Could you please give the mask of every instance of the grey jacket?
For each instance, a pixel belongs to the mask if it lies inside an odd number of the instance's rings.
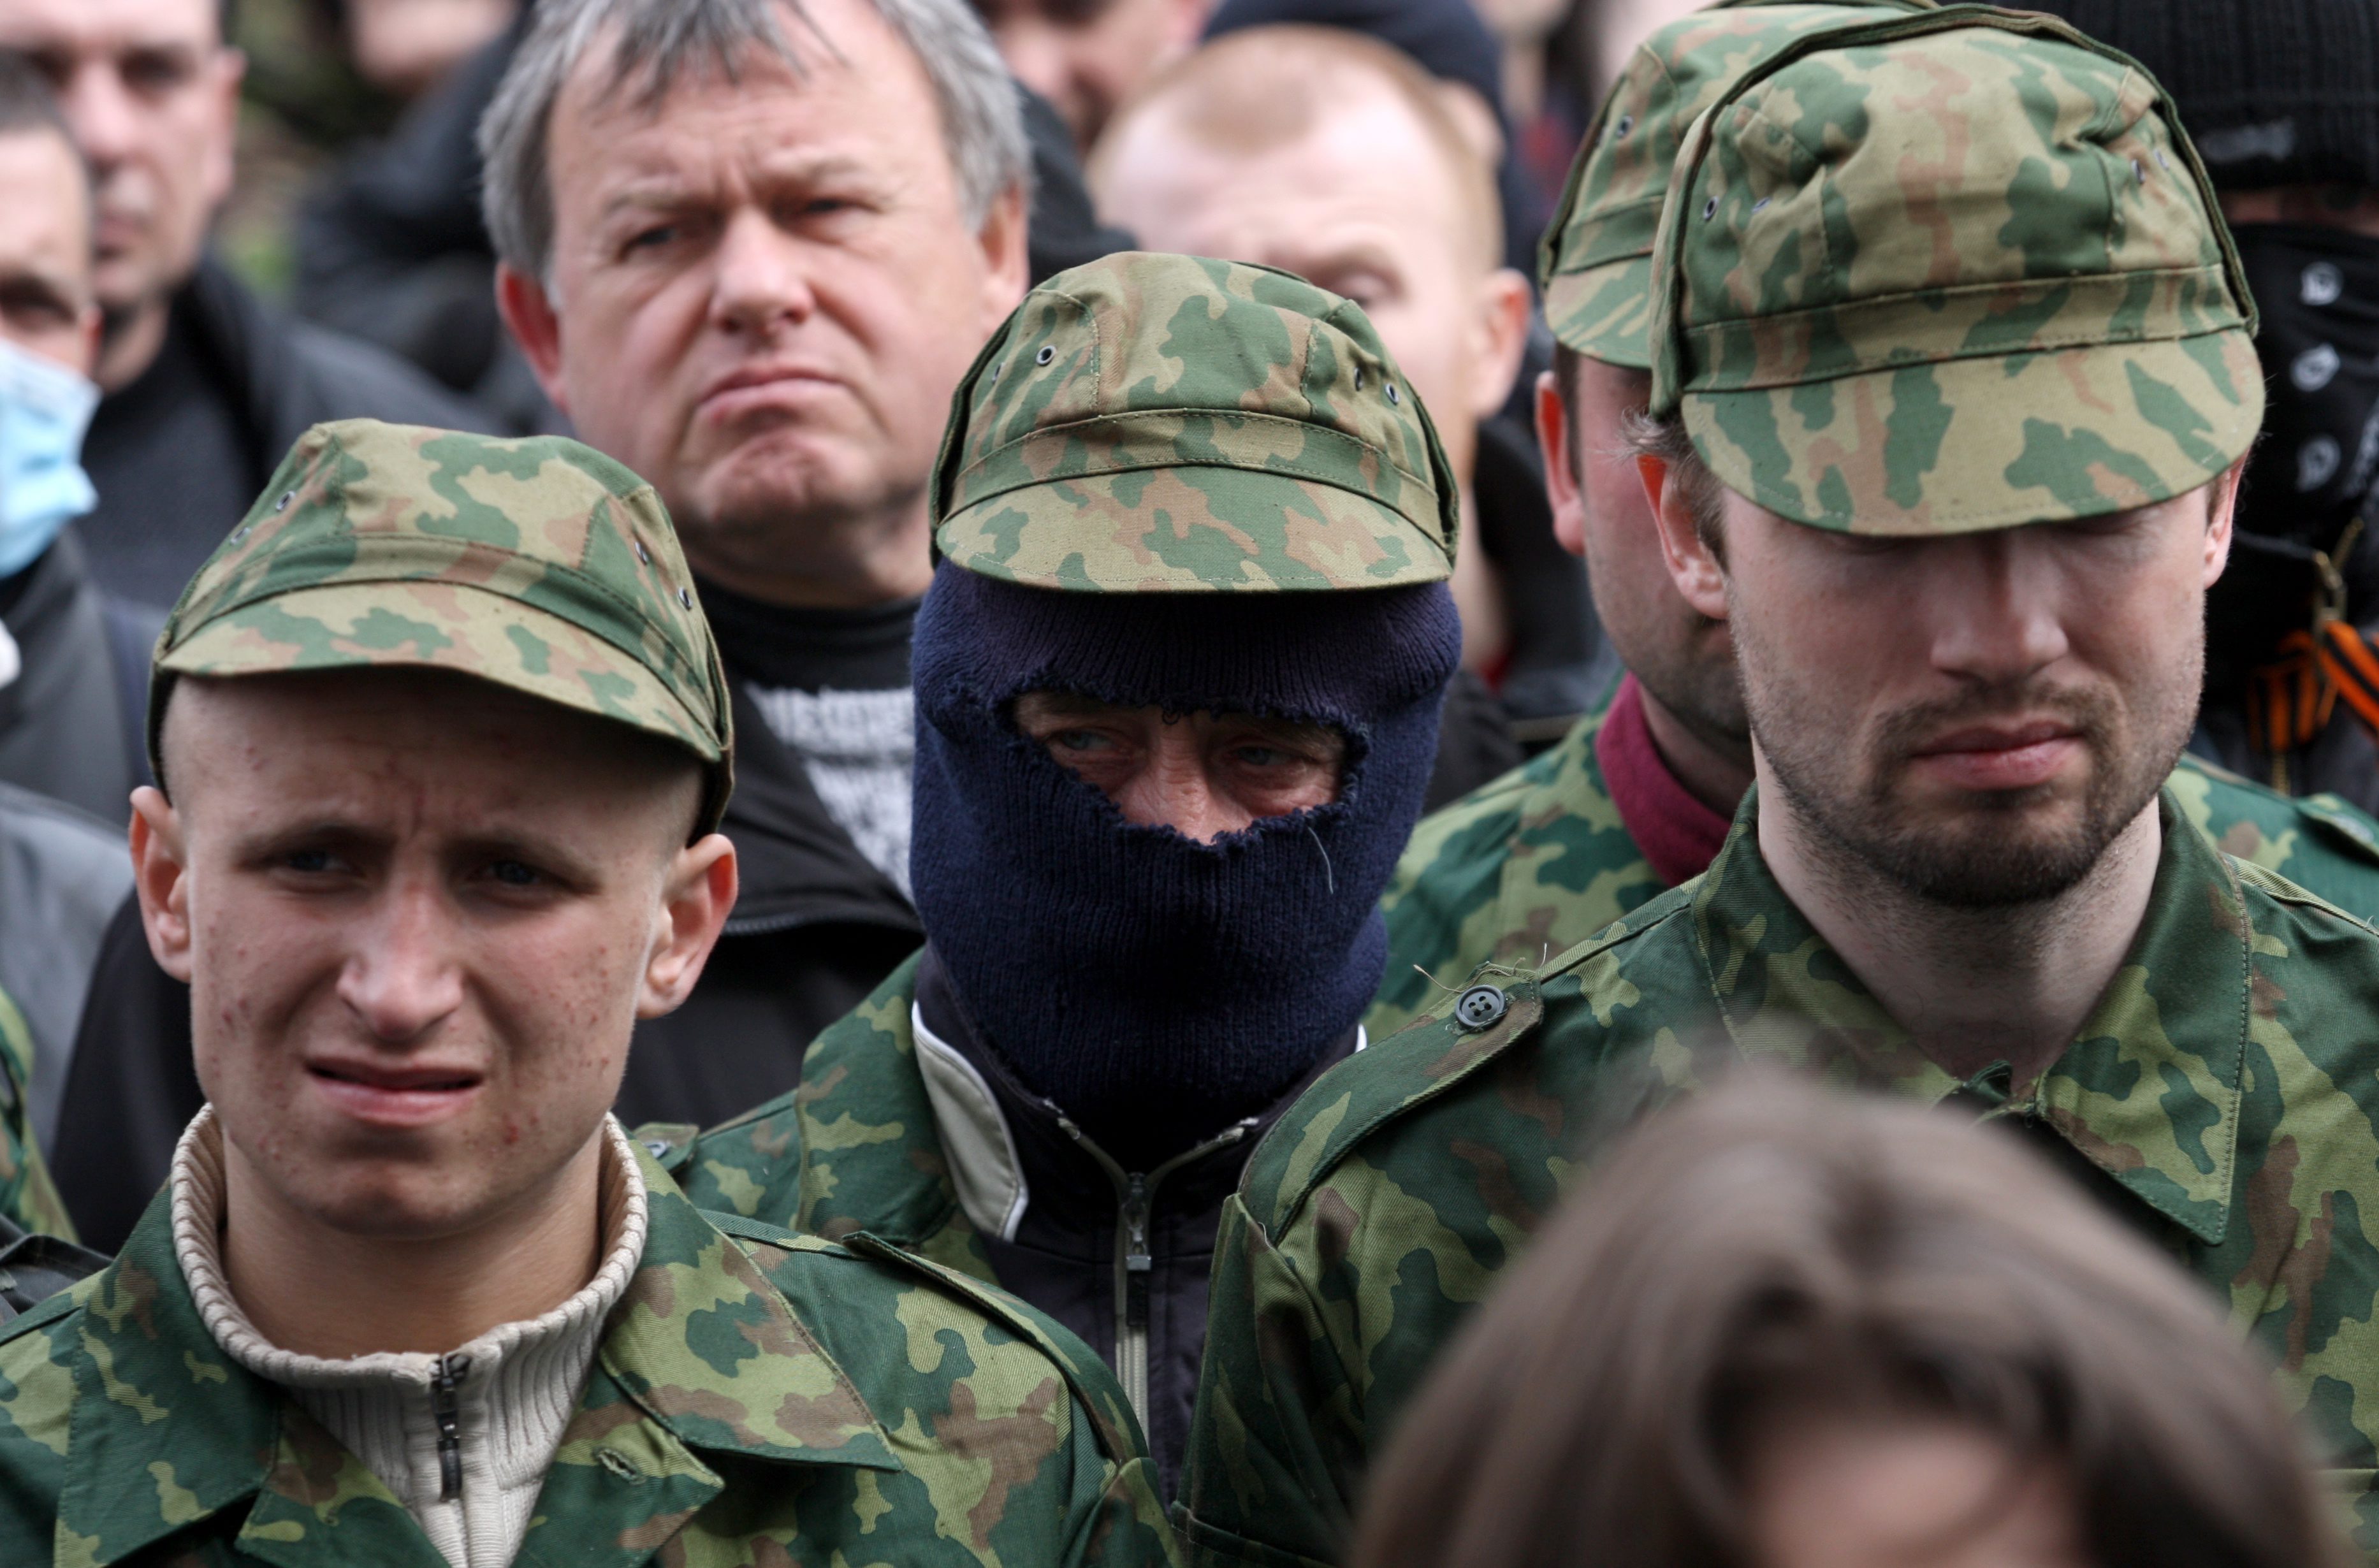
[[[7,645],[0,661],[0,780],[64,802],[100,822],[119,826],[128,820],[131,789],[146,780],[144,711],[150,648],[163,622],[163,611],[123,601],[103,592],[91,579],[83,548],[71,528],[18,577],[0,585],[0,621]]]
[[[54,1137],[76,1034],[103,932],[132,885],[130,863],[123,832],[72,807],[0,781],[0,987],[23,1013],[35,1046],[30,1097],[35,1140],[46,1149]]]

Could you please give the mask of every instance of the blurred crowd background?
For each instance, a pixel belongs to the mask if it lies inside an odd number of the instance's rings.
[[[1425,64],[1478,91],[1481,115],[1508,119],[1513,171],[1506,189],[1523,197],[1510,226],[1529,246],[1553,204],[1590,113],[1635,43],[1662,22],[1693,8],[1672,0],[1360,0],[1299,7],[1232,3],[1217,9],[1203,0],[988,0],[979,6],[1017,75],[1058,107],[1081,142],[1093,141],[1117,101],[1217,20],[1245,22],[1258,11],[1343,12],[1351,24],[1434,49]],[[423,115],[475,54],[506,38],[523,6],[510,0],[241,0],[231,14],[230,38],[248,56],[239,136],[240,184],[220,221],[223,250],[242,276],[268,296],[306,304],[297,237],[309,199],[319,204],[343,173],[353,173],[411,112]],[[1459,13],[1475,13],[1480,31],[1467,38]]]
[[[1248,1153],[1323,1075],[1450,994],[1466,1031],[1535,1028],[1506,980],[1701,875],[1756,817],[1747,705],[1719,609],[1685,597],[1639,479],[1660,485],[1695,449],[1645,438],[1657,193],[1634,200],[1642,247],[1627,356],[1579,339],[1548,225],[1580,250],[1580,194],[1599,187],[1573,166],[1624,141],[1675,63],[1643,42],[1697,0],[971,0],[990,44],[963,13],[892,1],[842,36],[849,69],[814,92],[766,1],[630,0],[611,78],[578,74],[591,30],[514,0],[0,0],[0,184],[22,215],[0,253],[0,414],[46,440],[44,473],[73,476],[0,498],[0,991],[6,1110],[48,1159],[34,1224],[115,1250],[162,1212],[151,1200],[208,1121],[192,1059],[238,1008],[196,1007],[132,895],[120,830],[136,787],[163,773],[147,681],[165,614],[236,526],[218,563],[315,504],[308,471],[279,455],[311,427],[365,416],[478,437],[575,434],[607,472],[643,478],[676,519],[687,579],[659,597],[703,626],[716,824],[738,856],[700,975],[634,1023],[615,1107],[703,1209],[752,1218],[806,1116],[833,1113],[882,1149],[881,1190],[943,1169],[939,1118],[952,1072],[978,1097],[951,1123],[1011,1186],[959,1180],[957,1208],[935,1190],[941,1225],[1116,1367],[1149,1432],[1155,1489],[1197,1509],[1196,1444],[1230,1375],[1230,1314],[1264,1325],[1239,1337],[1280,1352],[1254,1286],[1232,1295]],[[2335,1324],[2373,1320],[2379,1269],[2353,1200],[2376,1173],[2367,998],[2379,994],[2379,543],[2364,531],[2379,468],[2379,9],[2321,7],[2234,92],[2192,0],[2131,12],[2137,37],[2117,38],[2121,8],[2059,0],[2084,31],[2136,47],[2187,106],[2206,165],[2177,139],[2197,203],[2161,211],[2169,234],[2143,218],[2141,247],[2192,245],[2239,316],[2220,331],[2236,365],[2259,351],[2275,402],[2240,507],[2241,545],[2206,621],[2139,590],[2138,653],[2173,746],[2140,774],[2153,827],[2313,934],[2293,947],[2217,901],[2216,938],[2179,875],[2136,881],[2136,905],[2074,931],[2154,934],[2172,947],[2137,1038],[2112,1052],[2077,1005],[2072,1027],[2036,1028],[2060,1052],[2150,1083],[2190,1024],[2227,1044],[2234,1105],[2252,1001],[2256,1048],[2309,1063],[2204,1152],[2216,1113],[2177,1067],[2155,1112],[2176,1168],[2221,1184],[2244,1214],[2186,1241],[2164,1190],[2111,1190],[2149,1165],[2081,1114],[2024,1116],[2078,1188],[1993,1133],[1753,1079],[1609,1154],[1604,1200],[1563,1211],[1558,1229],[1454,1351],[1350,1560],[1364,1564],[1576,1562],[1577,1541],[1611,1547],[1612,1561],[2323,1564],[2349,1561],[2264,1368],[2160,1252],[2224,1289],[2253,1333],[2291,1334],[2287,1369],[2372,1519],[2367,1335],[2311,1345],[2238,1282],[2279,1283]],[[927,504],[960,489],[945,471],[1026,403],[1020,338],[964,367],[1027,287],[1115,252],[1186,253],[1296,273],[1317,320],[1345,296],[1372,360],[1218,352],[1200,369],[1250,370],[1192,412],[1317,423],[1333,404],[1276,368],[1382,364],[1372,392],[1412,429],[1436,503],[1434,576],[1297,597],[1296,620],[1214,612],[1203,579],[1166,620],[1138,559],[1119,586],[1049,549],[1057,582],[927,551]],[[1283,735],[1335,732],[1312,793],[1135,815],[1141,781],[1063,754],[1091,711],[1270,722],[1249,749],[1292,758]],[[1463,1167],[1407,1260],[1478,1212],[1508,1258],[1506,1172],[1566,1170],[1570,1156],[1506,1158],[1576,1130],[1535,1089],[1493,1108],[1505,1146]],[[1991,997],[1990,982],[2032,1007],[2030,1029],[2063,1001],[2070,956],[2014,942],[1938,945],[1915,997]],[[1925,1542],[1997,1513],[2004,1550],[1860,1559],[1835,1548],[1861,1496],[1937,1502],[1935,1514],[1888,1524]],[[1448,1285],[1433,1305],[1402,1262],[1372,1278],[1410,1393],[1432,1335],[1479,1297]],[[801,401],[808,382],[864,408],[837,463],[775,461],[774,425],[736,423],[738,394],[782,395],[785,426],[848,433]],[[1935,1057],[1924,1092],[1989,1121],[2053,1055]],[[865,126],[881,187],[789,173],[788,127]],[[1225,864],[1207,905],[1174,850],[1279,829],[1312,901],[1253,852]],[[870,1188],[828,1171],[799,1227],[829,1236],[884,1228],[860,1211]],[[1895,938],[1890,911],[2047,907],[2035,893],[1934,889],[1928,905],[1868,900],[1861,910]],[[1915,623],[1924,607],[1841,592],[1794,626]],[[1564,976],[1522,1000],[1583,1039],[1608,1008]],[[1839,634],[1849,654],[1807,690],[1898,671],[1892,647]],[[861,391],[800,359],[797,330],[821,309]],[[2183,488],[2121,511],[2235,483],[2257,416]],[[1798,993],[1735,953],[1725,984],[1787,1015]],[[291,644],[400,648],[413,636],[296,621]],[[1121,818],[1066,783],[1059,808],[1030,791],[1048,772],[1033,742],[1107,794]],[[1234,669],[1195,686],[1145,672],[1185,650]],[[2107,156],[2120,194],[2147,189],[2163,150]],[[1250,1379],[1301,1433],[1326,1401]],[[1235,464],[1271,481],[1294,469],[1261,437]],[[1797,734],[1813,753],[1847,745],[1819,707]],[[1724,548],[1674,502],[1667,542]],[[791,73],[742,90],[763,38]],[[2023,282],[2070,291],[2085,273],[2047,261]],[[936,1052],[885,1052],[878,1013]],[[2118,508],[2107,494],[2045,519],[2091,524]],[[635,118],[628,64],[670,112]],[[891,1091],[835,1061],[900,1064]],[[1224,1356],[1207,1356],[1210,1263]],[[1312,1504],[1320,1461],[1280,1497]],[[1718,988],[1674,961],[1696,1007]]]

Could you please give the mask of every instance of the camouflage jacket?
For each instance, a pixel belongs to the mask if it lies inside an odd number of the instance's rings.
[[[660,1158],[693,1200],[705,1207],[834,1239],[863,1230],[942,1266],[989,1284],[998,1281],[977,1228],[968,1218],[919,1067],[912,1015],[920,955],[912,955],[864,1002],[822,1032],[804,1055],[803,1084],[716,1128],[679,1141],[693,1130],[670,1125],[636,1128],[636,1140],[671,1145]]]
[[[645,1258],[607,1323],[596,1363],[537,1504],[518,1562],[627,1568],[635,1563],[1160,1564],[1174,1557],[1133,1422],[1105,1369],[1018,1302],[862,1236],[844,1247],[701,1213],[646,1160],[649,1205]],[[446,1566],[398,1499],[294,1402],[220,1352],[199,1315],[173,1251],[168,1200],[161,1193],[112,1267],[30,1312],[0,1334],[0,1562],[19,1564],[367,1564]]]
[[[1595,741],[1608,706],[1583,718],[1558,746],[1419,823],[1383,899],[1391,948],[1383,985],[1365,1023],[1375,1040],[1403,1028],[1442,995],[1431,980],[1454,986],[1486,961],[1531,966],[1584,940],[1662,891],[1665,886],[1640,855],[1604,785]],[[2168,783],[2187,817],[2233,856],[2282,874],[2359,917],[2379,922],[2379,823],[2334,795],[2291,799],[2191,755],[2183,757]]]
[[[32,1034],[21,1012],[5,993],[0,993],[0,1218],[29,1233],[47,1235],[70,1241],[76,1238],[74,1227],[31,1132],[29,1092],[34,1055]]]
[[[2004,1073],[1962,1084],[1923,1057],[1782,894],[1757,850],[1751,799],[1708,874],[1658,898],[1534,975],[1491,970],[1505,1008],[1466,1029],[1447,1004],[1322,1079],[1261,1144],[1223,1221],[1199,1405],[1178,1512],[1193,1562],[1330,1562],[1341,1550],[1366,1465],[1445,1343],[1572,1180],[1582,1132],[1623,1119],[1650,1096],[1690,1087],[1698,1046],[1794,1060],[1830,1077],[1936,1102],[1958,1091],[2049,1146],[2225,1300],[2235,1322],[2281,1364],[2283,1391],[2330,1450],[2369,1529],[2379,1518],[2369,1495],[2379,1416],[2379,1344],[2367,1332],[2379,1300],[2379,933],[2253,863],[2220,854],[2172,789],[2162,796],[2165,839],[2148,911],[2125,962],[2063,1056],[2020,1098],[2007,1095]]]
[[[986,1054],[920,1029],[919,995],[936,959],[930,948],[900,966],[867,1000],[821,1034],[804,1057],[803,1085],[688,1141],[689,1128],[661,1125],[636,1129],[697,1204],[834,1239],[860,1231],[1022,1297],[1052,1316],[1113,1366],[1145,1434],[1157,1474],[1169,1482],[1185,1449],[1205,1322],[1206,1289],[1219,1211],[1262,1130],[1288,1108],[1306,1083],[1295,1084],[1266,1110],[1145,1171],[1129,1172],[1003,1075]],[[1333,1048],[1305,1079],[1309,1082],[1348,1051]]]

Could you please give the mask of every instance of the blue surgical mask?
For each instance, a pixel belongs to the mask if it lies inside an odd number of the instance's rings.
[[[17,575],[45,551],[67,522],[95,506],[97,495],[79,461],[82,440],[100,397],[99,388],[83,375],[0,340],[0,579]]]

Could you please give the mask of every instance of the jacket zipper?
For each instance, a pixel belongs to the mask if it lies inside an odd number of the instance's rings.
[[[462,1495],[462,1460],[459,1432],[459,1384],[470,1368],[471,1357],[449,1354],[439,1358],[431,1381],[432,1410],[438,1435],[437,1448],[441,1477],[440,1502],[453,1502]]]
[[[1060,1127],[1105,1171],[1115,1187],[1118,1204],[1114,1286],[1116,1321],[1115,1370],[1136,1417],[1145,1429],[1150,1417],[1149,1326],[1153,1255],[1148,1233],[1153,1196],[1162,1179],[1177,1169],[1245,1138],[1257,1120],[1250,1117],[1145,1173],[1129,1173],[1052,1104]]]

